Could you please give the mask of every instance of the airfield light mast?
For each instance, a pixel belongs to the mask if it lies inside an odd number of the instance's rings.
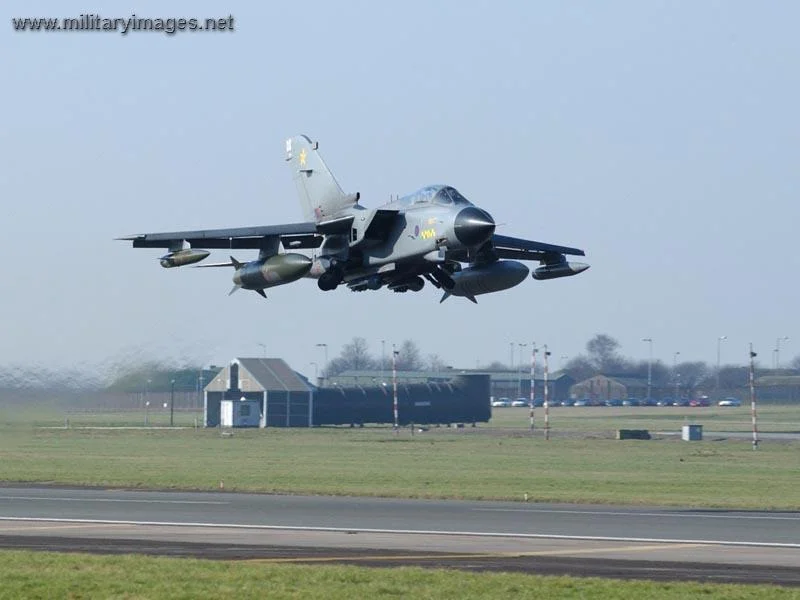
[[[535,379],[536,357],[537,350],[535,342],[532,342],[530,381],[530,399],[529,403],[530,415],[530,430],[532,434],[534,430],[534,418],[535,396]]]
[[[756,401],[754,378],[754,359],[757,355],[753,350],[753,346],[750,342],[749,349],[749,356],[750,360],[749,367],[749,383],[751,407],[752,433],[752,444],[753,450],[757,450],[759,441],[758,437]]]
[[[385,344],[386,340],[382,338],[381,343],[381,382],[383,383],[385,380]]]
[[[548,350],[547,343],[544,346],[544,398],[545,420],[545,439],[549,441],[550,437],[549,410],[549,402],[548,377],[549,373],[548,358],[551,354]]]
[[[392,365],[393,387],[393,414],[394,422],[393,429],[396,435],[399,430],[398,407],[398,399],[397,376],[396,359],[399,353],[395,348],[394,343],[392,346]]]
[[[171,382],[170,405],[170,427],[174,427],[174,399],[175,379],[172,379]]]

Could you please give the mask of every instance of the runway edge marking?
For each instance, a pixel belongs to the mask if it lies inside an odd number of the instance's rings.
[[[761,542],[749,541],[685,539],[621,537],[609,536],[591,536],[497,532],[446,531],[438,530],[410,530],[346,527],[300,526],[208,523],[117,520],[53,518],[45,517],[10,517],[0,516],[0,521],[74,523],[171,527],[190,527],[228,529],[243,529],[277,531],[292,531],[389,534],[414,535],[434,535],[472,537],[570,540],[583,541],[634,542],[672,544],[695,544],[800,549],[800,543]]]

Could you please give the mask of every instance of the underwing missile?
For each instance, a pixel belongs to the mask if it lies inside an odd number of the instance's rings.
[[[202,261],[210,255],[209,251],[198,249],[183,249],[166,254],[159,259],[161,266],[165,268],[171,268],[196,263]]]
[[[541,266],[533,270],[532,277],[537,280],[545,280],[576,275],[584,271],[589,268],[588,264],[576,262],[563,262],[558,264]]]

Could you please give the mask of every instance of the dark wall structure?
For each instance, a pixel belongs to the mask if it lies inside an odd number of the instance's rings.
[[[491,416],[490,401],[490,377],[484,374],[466,374],[457,376],[445,383],[428,383],[398,384],[398,421],[400,425],[417,424],[435,424],[488,422]],[[318,388],[314,400],[314,425],[331,425],[377,423],[394,423],[392,385],[367,387],[348,387]]]

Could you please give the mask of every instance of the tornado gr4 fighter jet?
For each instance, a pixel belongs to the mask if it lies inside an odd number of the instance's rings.
[[[376,208],[367,208],[360,203],[360,195],[344,193],[318,152],[318,144],[303,135],[286,140],[285,153],[297,187],[305,221],[291,224],[222,229],[139,234],[119,239],[132,241],[136,248],[165,248],[169,252],[160,258],[160,265],[169,268],[196,263],[208,257],[212,249],[240,250],[247,249],[258,250],[258,259],[243,263],[230,255],[230,261],[199,266],[234,268],[232,292],[241,288],[255,291],[264,297],[266,288],[289,283],[304,277],[316,278],[320,290],[331,291],[342,285],[354,291],[377,290],[386,287],[395,292],[420,291],[427,282],[443,291],[442,301],[451,296],[465,297],[474,302],[477,295],[508,289],[522,282],[530,271],[523,260],[537,261],[539,265],[532,273],[533,279],[542,280],[575,275],[587,269],[587,264],[567,261],[567,255],[584,256],[583,250],[496,234],[492,216],[463,197],[455,188],[444,185],[431,185]],[[297,250],[312,250],[310,256]]]

